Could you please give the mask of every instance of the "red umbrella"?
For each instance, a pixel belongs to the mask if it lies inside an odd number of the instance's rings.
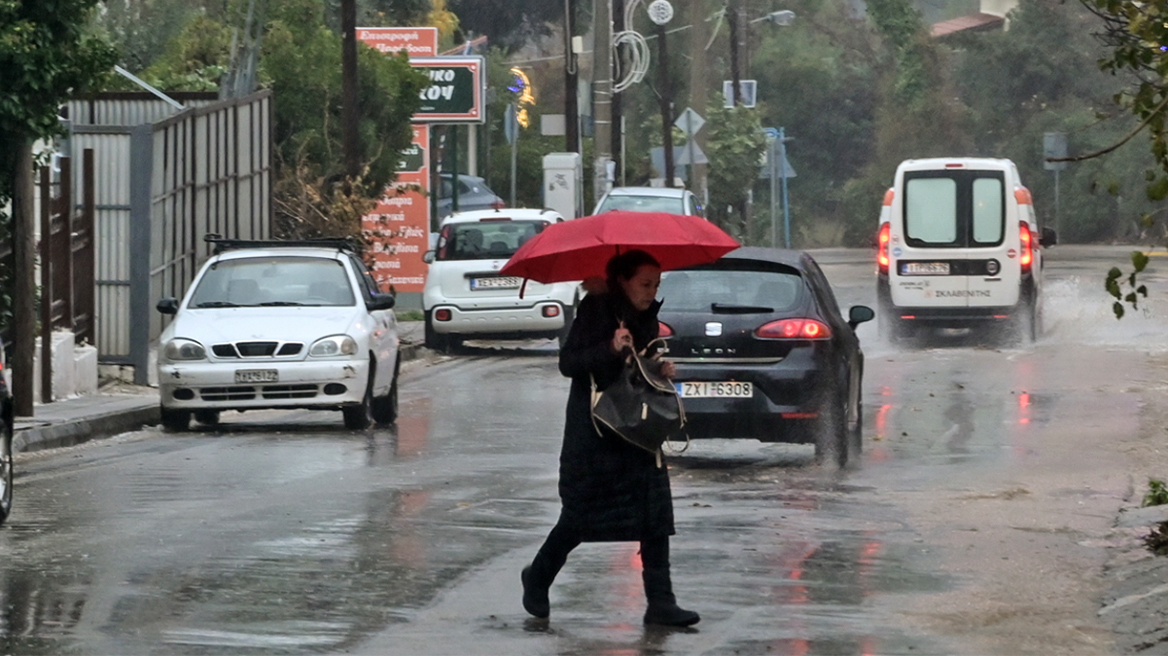
[[[551,225],[520,247],[500,271],[501,275],[517,276],[545,283],[582,280],[596,276],[605,276],[605,264],[616,254],[636,249],[647,251],[667,270],[712,262],[741,245],[715,225],[700,217],[653,212],[633,212],[617,210]]]

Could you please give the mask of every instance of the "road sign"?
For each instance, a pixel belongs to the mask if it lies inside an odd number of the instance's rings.
[[[676,160],[674,165],[683,166],[693,164],[707,164],[709,161],[706,155],[701,149],[698,144],[691,141],[679,149],[675,147]]]
[[[753,108],[756,106],[757,94],[757,80],[739,80],[740,99],[743,106],[749,108]],[[732,90],[734,85],[730,79],[723,82],[723,93],[725,100],[724,108],[729,108],[733,107],[734,100]]]
[[[410,66],[427,74],[432,84],[421,92],[422,106],[413,117],[413,122],[431,122],[454,123],[460,122],[481,123],[485,118],[483,103],[485,95],[485,59],[480,56],[462,57],[411,58]]]
[[[1058,171],[1065,170],[1067,166],[1067,162],[1054,162],[1046,161],[1047,158],[1067,158],[1067,141],[1066,134],[1061,132],[1048,132],[1044,134],[1044,169]]]
[[[410,57],[432,57],[438,55],[438,32],[436,27],[382,27],[364,28],[360,27],[356,30],[358,39],[383,53],[394,54],[403,51]]]
[[[686,135],[691,136],[697,133],[705,123],[705,119],[692,108],[688,107],[677,117],[673,125],[682,130]]]
[[[508,144],[515,144],[517,139],[519,124],[517,114],[517,108],[515,103],[509,103],[505,112],[504,130],[505,138]]]

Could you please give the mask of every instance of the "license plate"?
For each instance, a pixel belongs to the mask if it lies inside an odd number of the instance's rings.
[[[235,373],[235,383],[255,383],[278,382],[278,370],[266,369],[264,370],[237,370]]]
[[[495,277],[473,278],[470,281],[470,289],[475,290],[498,289],[516,289],[520,288],[523,278],[503,276],[504,277]]]
[[[902,275],[949,275],[950,269],[948,262],[908,262],[902,264],[901,271]]]
[[[753,384],[749,382],[678,382],[674,383],[679,395],[684,398],[751,398],[753,394]]]

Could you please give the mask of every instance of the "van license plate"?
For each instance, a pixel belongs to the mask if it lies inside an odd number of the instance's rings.
[[[901,264],[901,275],[949,275],[950,269],[948,262],[906,262]]]
[[[278,382],[278,371],[273,369],[267,369],[263,370],[235,370],[235,383],[255,383]]]
[[[751,382],[680,382],[674,383],[678,393],[682,398],[751,398],[753,394],[753,386]]]
[[[470,286],[472,290],[498,289],[516,289],[520,288],[523,278],[517,277],[501,276],[503,277],[492,277],[472,278],[470,282]]]

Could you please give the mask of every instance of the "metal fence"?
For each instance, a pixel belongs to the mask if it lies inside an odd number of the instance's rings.
[[[98,160],[95,199],[97,231],[97,345],[100,363],[133,365],[135,383],[144,384],[148,379],[150,345],[157,340],[164,324],[152,305],[163,296],[182,296],[201,263],[210,255],[202,237],[209,232],[240,239],[267,239],[271,232],[271,92],[266,90],[251,95],[191,108],[155,122],[132,125],[96,125],[72,123],[67,155],[92,147]]]

